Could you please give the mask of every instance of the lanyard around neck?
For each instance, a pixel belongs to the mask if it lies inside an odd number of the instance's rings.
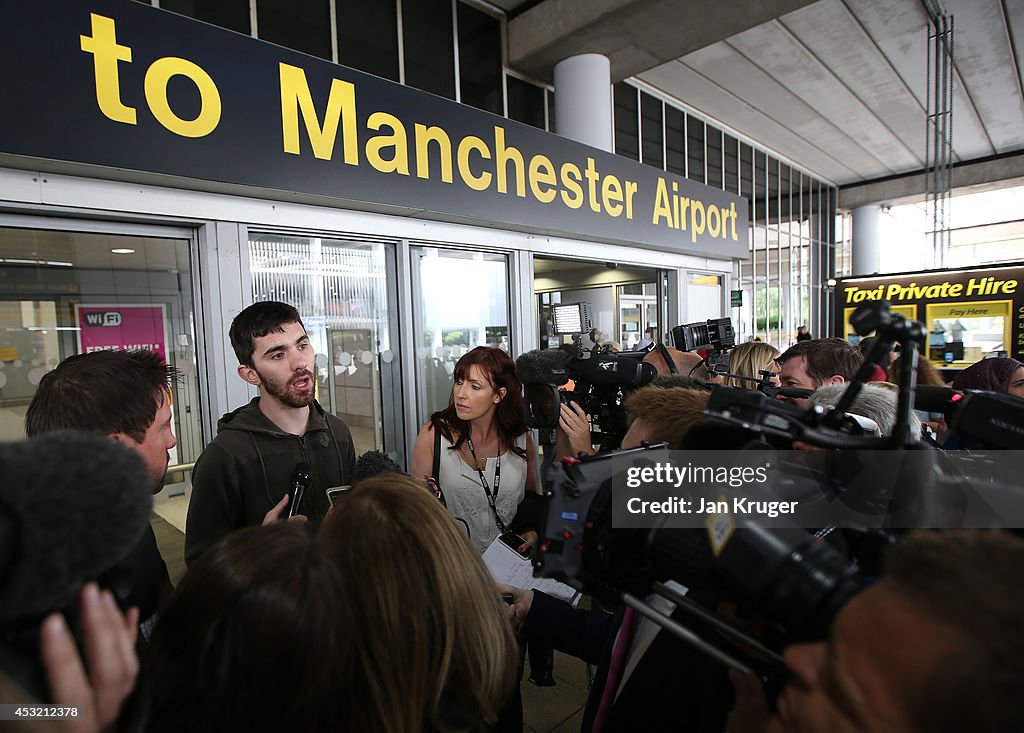
[[[493,494],[487,481],[483,470],[479,467],[479,463],[471,437],[467,436],[467,444],[474,461],[474,466],[478,472],[479,478],[488,500],[491,509],[494,515],[499,532],[504,534],[506,530],[505,525],[498,514],[496,507],[496,498],[498,494],[500,482],[500,454],[496,459],[496,464],[494,476],[494,485]]]

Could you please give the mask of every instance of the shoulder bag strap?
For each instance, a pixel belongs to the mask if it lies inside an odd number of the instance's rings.
[[[441,440],[441,434],[438,426],[435,423],[433,427],[434,439],[432,469],[432,474],[430,474],[439,487],[439,472],[440,462]]]

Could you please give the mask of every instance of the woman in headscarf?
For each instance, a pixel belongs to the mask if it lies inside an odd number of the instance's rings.
[[[1018,397],[1024,398],[1024,363],[1012,358],[984,358],[983,359],[964,370],[952,381],[952,388],[960,390],[982,390],[1006,393]]]
[[[981,390],[1005,393],[1024,400],[1024,363],[1012,358],[985,358],[964,370],[952,381],[952,388],[960,390]],[[972,449],[989,447],[968,435],[962,435],[952,432],[942,446],[947,449]]]

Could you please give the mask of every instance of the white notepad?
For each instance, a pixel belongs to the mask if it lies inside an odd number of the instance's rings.
[[[500,540],[500,538],[495,538],[483,554],[483,560],[496,582],[520,588],[540,590],[548,595],[570,603],[575,607],[579,602],[581,594],[569,585],[549,578],[534,577],[532,563]]]

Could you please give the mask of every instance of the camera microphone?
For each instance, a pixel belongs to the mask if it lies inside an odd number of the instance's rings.
[[[920,411],[932,413],[942,413],[948,420],[953,414],[963,401],[966,396],[965,392],[942,386],[918,385],[915,387],[914,408]]]
[[[516,359],[516,375],[522,384],[533,384],[537,383],[546,384],[562,385],[569,381],[567,366],[572,357],[569,352],[559,349],[539,349],[525,352]]]
[[[386,454],[378,450],[370,450],[360,455],[356,462],[351,483],[353,486],[362,480],[384,473],[404,473],[401,467]]]
[[[137,559],[138,546],[148,530],[153,503],[151,478],[138,453],[102,435],[61,430],[18,442],[0,444],[0,472],[5,477],[0,489],[0,669],[40,700],[48,694],[39,654],[39,627],[47,613],[64,612],[74,632],[77,627],[76,596],[84,583],[95,580],[116,594],[120,604],[126,601],[110,577],[123,562]]]
[[[147,527],[152,507],[151,479],[137,453],[104,436],[68,431],[59,431],[17,442],[0,444],[0,469],[5,477],[0,492],[0,624],[69,607],[82,584],[116,564],[133,549]]]
[[[300,462],[295,467],[292,474],[289,491],[290,497],[288,508],[287,517],[292,517],[299,514],[299,510],[305,491],[311,486],[311,473],[309,464],[304,462]]]

